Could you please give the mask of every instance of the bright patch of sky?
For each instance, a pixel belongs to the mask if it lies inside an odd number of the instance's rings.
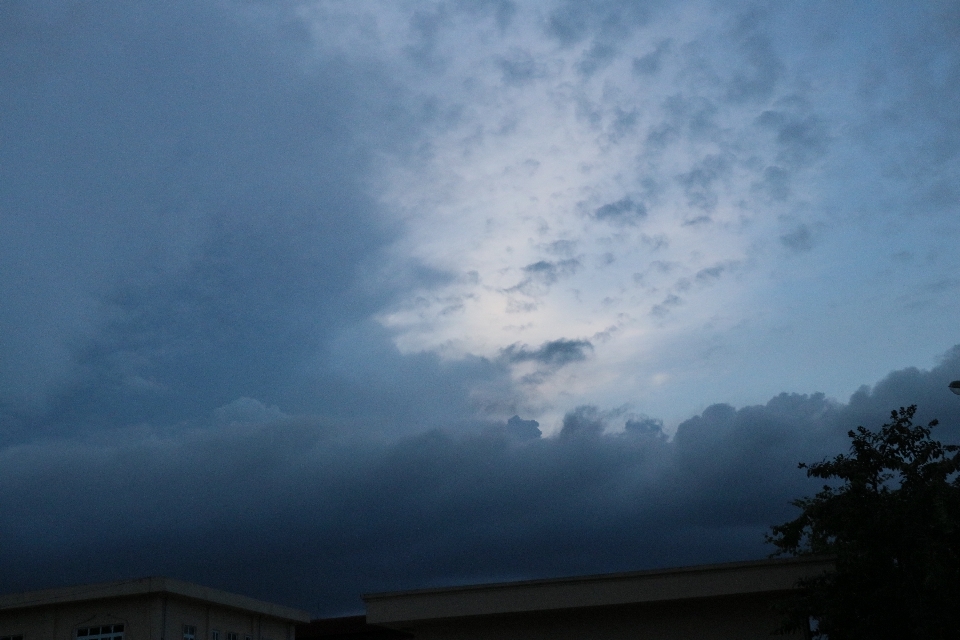
[[[507,361],[524,394],[525,410],[552,432],[566,411],[584,403],[627,408],[677,421],[715,401],[760,402],[781,390],[821,391],[843,400],[860,384],[904,364],[928,365],[958,339],[959,298],[956,119],[941,101],[956,106],[956,56],[935,45],[950,34],[920,33],[922,24],[947,5],[912,8],[807,3],[786,8],[708,2],[650,3],[436,3],[303,4],[318,53],[378,59],[406,89],[406,104],[426,122],[419,147],[384,154],[378,195],[405,230],[393,249],[394,267],[411,261],[441,274],[378,315],[404,353],[435,352],[450,360],[475,355]],[[574,349],[568,359],[510,358],[520,349],[529,354],[554,343]]]

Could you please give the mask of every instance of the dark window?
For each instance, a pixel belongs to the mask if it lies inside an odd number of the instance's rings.
[[[116,624],[112,625],[108,625],[77,628],[76,637],[86,640],[123,640],[125,627],[124,624]],[[7,640],[1,637],[0,640]]]

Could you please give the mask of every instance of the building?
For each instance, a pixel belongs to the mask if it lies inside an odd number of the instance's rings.
[[[297,625],[296,636],[297,640],[403,640],[413,637],[409,634],[404,632],[373,625],[367,623],[364,615],[313,620],[309,623]]]
[[[295,623],[310,621],[307,612],[169,578],[155,577],[124,581],[53,589],[0,596],[0,640],[295,640]]]
[[[783,622],[774,605],[793,592],[799,578],[816,575],[832,567],[830,560],[822,558],[793,558],[687,567],[672,569],[374,594],[365,595],[367,624],[406,632],[418,639],[473,640],[590,639],[699,640],[746,640],[768,638]]]

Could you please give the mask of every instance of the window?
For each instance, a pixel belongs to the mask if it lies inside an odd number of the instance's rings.
[[[95,626],[78,628],[76,636],[78,640],[123,640],[124,636],[124,624],[115,624],[113,625]]]
[[[227,635],[227,640],[238,640],[238,634],[234,632],[228,632]]]
[[[183,625],[183,640],[196,640],[196,627],[193,625]]]
[[[21,634],[17,635],[0,636],[0,640],[23,640],[23,636],[24,635]]]
[[[215,629],[211,630],[210,640],[220,640],[220,631]]]

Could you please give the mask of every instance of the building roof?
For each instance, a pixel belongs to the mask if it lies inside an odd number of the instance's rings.
[[[405,638],[410,638],[410,634],[379,626],[368,624],[364,615],[317,619],[305,624],[297,624],[296,629],[296,640],[383,640]]]
[[[130,580],[57,588],[37,591],[0,595],[0,611],[81,602],[92,600],[119,598],[158,594],[167,594],[214,604],[293,622],[309,622],[310,616],[308,612],[192,583],[164,577],[147,577]]]
[[[832,567],[832,560],[824,557],[792,558],[694,566],[633,572],[465,586],[397,592],[364,594],[368,623],[385,624],[422,620],[529,612],[588,607],[674,601],[703,598],[786,592],[793,589],[800,578],[818,574]]]

